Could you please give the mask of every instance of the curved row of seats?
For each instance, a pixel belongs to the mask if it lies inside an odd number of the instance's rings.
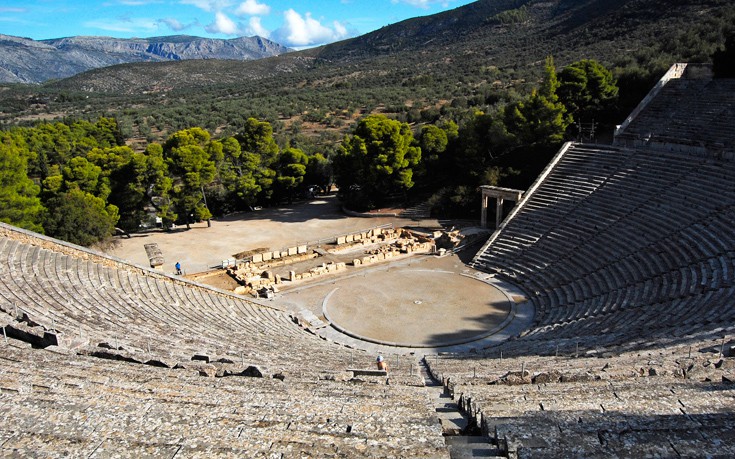
[[[647,105],[616,138],[616,142],[624,143],[649,142],[703,146],[716,150],[735,148],[735,135],[732,128],[731,122],[735,107],[735,79],[698,79],[678,78],[669,80],[662,88],[660,94]]]
[[[97,345],[101,343],[147,360],[151,355],[164,362],[190,361],[193,356],[206,360],[221,359],[265,367],[275,372],[300,373],[343,370],[355,362],[355,352],[325,341],[301,329],[285,311],[216,291],[97,255],[92,255],[38,238],[34,245],[32,236],[3,225],[0,240],[0,310],[13,320],[26,316],[29,321],[56,335],[63,345]],[[371,364],[373,356],[357,353],[358,366]]]
[[[0,427],[0,457],[323,457],[328,458],[371,457],[449,458],[441,429],[427,393],[410,386],[326,381],[238,377],[204,378],[193,372],[160,368],[41,350],[34,350],[10,340],[10,344],[1,343],[0,404],[3,408],[3,421]]]
[[[731,439],[735,421],[729,411],[734,403],[732,391],[724,384],[701,384],[688,381],[664,379],[654,377],[619,381],[589,381],[577,384],[556,383],[518,386],[470,386],[471,399],[461,399],[462,404],[469,410],[479,411],[488,406],[486,413],[479,421],[501,449],[512,457],[552,458],[565,457],[731,457],[735,452]],[[466,388],[456,387],[460,392]]]
[[[735,249],[735,163],[704,156],[586,145],[572,145],[533,194],[525,198],[520,209],[492,244],[474,258],[473,267],[500,276],[522,287],[537,306],[535,325],[520,341],[519,346],[528,346],[531,340],[541,344],[547,354],[554,343],[575,340],[591,347],[635,342],[638,337],[707,332],[721,333],[720,326],[732,329],[735,312],[730,306],[735,298],[735,281],[733,258]]]

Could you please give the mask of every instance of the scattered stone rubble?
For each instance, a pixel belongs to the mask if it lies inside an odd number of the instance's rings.
[[[290,250],[285,252],[266,252],[252,255],[251,261],[246,261],[227,268],[228,274],[238,281],[242,285],[235,289],[235,293],[244,295],[250,294],[256,297],[261,296],[268,296],[269,291],[275,293],[274,286],[282,283],[281,276],[272,272],[269,268],[288,265],[319,257],[318,253],[312,251],[308,252],[305,245],[302,250],[298,247],[291,256],[289,254]]]
[[[373,263],[397,256],[401,254],[423,253],[432,251],[434,246],[433,240],[429,237],[415,234],[410,231],[402,229],[386,231],[376,237],[380,240],[396,239],[388,244],[378,246],[377,248],[369,249],[365,251],[366,256],[354,259],[351,265],[358,266]]]
[[[346,269],[346,262],[326,262],[300,273],[290,270],[287,277],[282,279],[278,274],[274,274],[270,268],[283,266],[317,258],[326,252],[318,248],[310,250],[305,244],[280,251],[263,251],[256,253],[249,253],[246,261],[232,264],[226,268],[228,273],[242,285],[235,289],[235,293],[245,295],[249,294],[258,297],[270,297],[278,291],[277,286],[285,280],[292,281],[302,280],[338,272]],[[415,234],[405,229],[377,228],[369,231],[336,237],[336,246],[331,252],[352,248],[358,245],[382,244],[365,251],[366,256],[352,260],[352,266],[358,266],[377,262],[404,254],[431,252],[434,246],[432,237]]]

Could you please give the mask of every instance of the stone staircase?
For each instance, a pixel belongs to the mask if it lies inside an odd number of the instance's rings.
[[[427,389],[430,391],[437,415],[441,423],[443,436],[451,459],[490,458],[507,457],[502,455],[497,446],[492,444],[490,438],[482,434],[477,426],[470,422],[469,418],[460,408],[443,385],[431,376],[423,359],[419,367]]]
[[[431,206],[427,201],[422,203],[406,209],[402,211],[399,215],[400,218],[410,219],[414,220],[418,220],[427,219],[431,217]]]

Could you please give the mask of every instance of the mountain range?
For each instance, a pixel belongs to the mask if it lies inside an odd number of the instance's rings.
[[[292,50],[259,36],[228,39],[213,39],[181,35],[164,37],[123,39],[93,36],[80,36],[36,41],[31,39],[0,34],[0,82],[9,83],[40,83],[48,80],[66,78],[88,70],[117,64],[139,62],[174,61],[200,59],[250,60],[279,55]]]
[[[735,28],[735,3],[730,0],[482,0],[439,14],[406,20],[358,37],[328,45],[255,60],[176,60],[130,63],[102,67],[39,85],[0,85],[0,124],[30,123],[40,119],[75,117],[115,116],[119,120],[127,136],[154,141],[185,127],[201,126],[225,136],[237,131],[249,116],[272,122],[277,131],[318,136],[318,141],[328,145],[365,113],[384,113],[409,122],[431,122],[439,118],[460,119],[475,110],[491,110],[537,87],[547,56],[553,56],[557,69],[581,59],[594,59],[615,72],[622,90],[617,113],[628,113],[673,62],[707,62]]]

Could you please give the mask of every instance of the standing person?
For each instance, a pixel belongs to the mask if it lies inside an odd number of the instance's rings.
[[[176,273],[178,275],[182,275],[181,265],[180,262],[177,261],[175,265]]]

